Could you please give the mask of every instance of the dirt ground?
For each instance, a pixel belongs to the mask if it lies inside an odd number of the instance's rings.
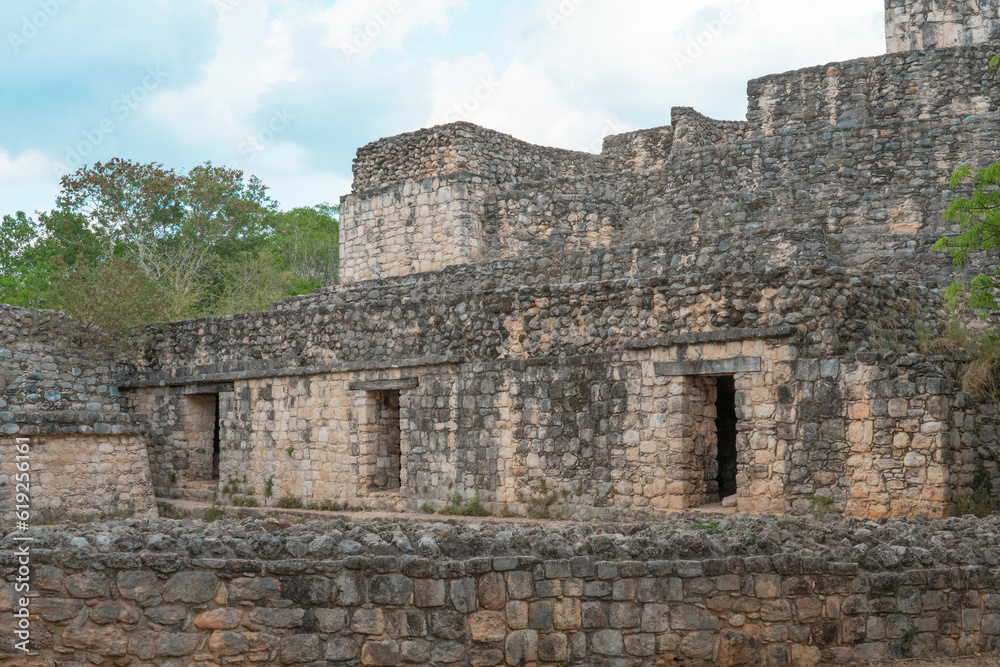
[[[1000,653],[985,655],[977,655],[964,658],[946,658],[926,660],[909,660],[886,662],[874,664],[870,667],[943,667],[947,666],[964,667],[1000,667]]]

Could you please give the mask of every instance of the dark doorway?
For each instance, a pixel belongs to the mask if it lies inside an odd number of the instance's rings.
[[[737,450],[736,445],[737,427],[735,378],[731,376],[717,377],[716,428],[718,443],[718,475],[717,479],[720,499],[734,495],[737,491]]]
[[[373,488],[377,491],[388,491],[399,490],[401,486],[401,435],[400,412],[400,390],[394,390],[373,392],[378,416],[378,427],[376,445],[376,466],[373,478]]]
[[[220,418],[220,403],[219,396],[215,395],[214,423],[213,440],[212,469],[212,480],[219,480],[220,478],[221,429]]]

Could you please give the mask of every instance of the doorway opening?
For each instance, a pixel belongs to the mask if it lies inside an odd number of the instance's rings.
[[[401,434],[400,411],[400,390],[386,390],[372,392],[376,410],[377,426],[377,433],[375,441],[375,469],[372,478],[372,491],[398,491],[401,487]]]
[[[220,403],[218,395],[214,395],[214,425],[212,450],[212,475],[211,480],[220,480],[221,431],[221,426]]]
[[[716,421],[718,474],[717,478],[720,500],[736,494],[737,490],[737,426],[735,376],[723,376],[716,379],[717,396],[716,401]]]

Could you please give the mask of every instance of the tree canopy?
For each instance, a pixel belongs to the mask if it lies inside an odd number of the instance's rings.
[[[29,307],[62,309],[85,325],[112,335],[122,325],[129,329],[157,321],[261,310],[277,299],[336,283],[337,278],[339,233],[338,207],[324,204],[281,211],[261,180],[237,170],[206,163],[183,173],[157,164],[117,159],[86,166],[63,177],[54,208],[33,218],[20,211],[3,217],[0,227],[0,302]]]

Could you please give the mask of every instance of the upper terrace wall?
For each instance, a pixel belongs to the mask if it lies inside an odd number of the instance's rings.
[[[993,49],[987,45],[952,49],[939,49],[918,55],[906,53],[859,59],[771,75],[750,81],[748,86],[749,98],[748,123],[754,137],[809,130],[846,129],[865,125],[891,128],[896,126],[921,122],[943,129],[966,122],[969,116],[984,116],[996,113],[1000,107],[1000,81],[988,65]]]
[[[900,282],[824,269],[769,270],[766,264],[742,266],[721,253],[715,257],[716,265],[696,265],[697,257],[684,261],[669,244],[645,244],[566,254],[557,258],[536,257],[452,267],[438,274],[408,276],[387,281],[364,282],[282,302],[277,311],[165,324],[136,368],[143,372],[185,374],[201,364],[226,373],[258,366],[286,367],[418,358],[433,355],[461,355],[469,361],[582,354],[623,348],[627,340],[734,327],[794,325],[802,328],[807,344],[814,346],[816,354],[834,354],[855,349],[870,337],[869,323],[883,317],[896,322],[903,347],[914,311],[924,313],[933,328],[938,318],[936,297]]]
[[[547,179],[556,172],[567,176],[601,172],[605,160],[597,156],[581,152],[537,146],[466,122],[461,122],[377,140],[361,148],[354,162],[354,194],[399,183],[465,172],[481,176],[488,182],[498,185],[508,185]]]
[[[940,215],[954,195],[947,187],[948,178],[961,164],[990,162],[1000,156],[1000,140],[994,128],[1000,104],[1000,85],[988,65],[991,47],[982,45],[861,59],[764,77],[750,82],[748,121],[716,121],[683,106],[673,109],[671,126],[608,137],[601,156],[542,148],[463,122],[379,141],[359,151],[354,194],[344,199],[342,282],[395,276],[505,257],[543,255],[649,239],[681,241],[697,252],[767,253],[770,261],[790,265],[826,263],[918,278],[934,285],[950,283],[956,272],[946,254],[929,252],[934,240],[951,230]],[[779,259],[774,247],[793,247]]]
[[[893,53],[933,48],[958,46],[1000,41],[1000,2],[996,0],[886,0],[886,35],[888,52]]]

